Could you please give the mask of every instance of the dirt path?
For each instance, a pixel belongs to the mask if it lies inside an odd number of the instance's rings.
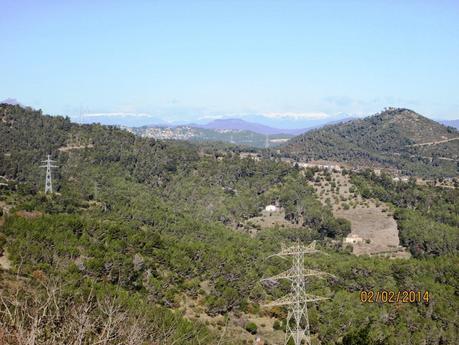
[[[81,150],[89,148],[93,148],[94,146],[93,144],[90,144],[86,145],[70,145],[58,148],[58,150],[62,152],[66,152],[72,150]]]
[[[437,141],[430,142],[420,143],[409,145],[406,146],[408,147],[416,147],[423,146],[434,145],[448,142],[456,140],[459,140],[459,137],[455,137],[455,138],[446,139]]]

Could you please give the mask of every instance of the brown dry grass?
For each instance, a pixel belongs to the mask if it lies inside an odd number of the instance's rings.
[[[339,187],[339,191],[331,190],[330,182],[325,180],[323,173],[319,172],[315,177],[323,177],[319,184],[315,183],[314,187],[321,202],[325,205],[328,198],[332,207],[332,211],[335,217],[343,218],[351,221],[351,234],[355,235],[363,239],[363,242],[353,244],[353,253],[356,255],[371,254],[392,253],[393,256],[402,257],[406,257],[410,255],[399,245],[399,240],[397,224],[390,211],[388,205],[372,200],[364,200],[360,195],[356,195],[350,191],[351,183],[348,176],[343,176],[339,173],[332,173],[332,181]],[[345,209],[344,204],[349,205],[349,209]]]

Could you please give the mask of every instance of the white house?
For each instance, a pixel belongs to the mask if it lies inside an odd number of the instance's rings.
[[[265,207],[265,211],[270,212],[275,212],[279,211],[279,207],[278,207],[274,205],[268,205]]]

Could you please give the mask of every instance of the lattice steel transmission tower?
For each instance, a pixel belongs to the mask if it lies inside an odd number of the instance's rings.
[[[39,167],[47,168],[46,169],[45,188],[45,194],[49,192],[53,194],[52,179],[51,168],[56,168],[58,167],[52,164],[56,161],[52,160],[51,159],[51,155],[48,154],[47,156],[47,160],[41,162],[46,164]]]
[[[299,242],[289,247],[282,246],[282,250],[278,253],[270,256],[271,257],[275,256],[285,258],[292,257],[292,267],[286,271],[272,277],[261,279],[263,281],[283,279],[287,279],[291,281],[291,290],[289,294],[273,302],[264,305],[264,307],[283,306],[289,306],[286,324],[286,332],[284,345],[287,345],[290,339],[293,339],[295,345],[305,344],[306,345],[311,345],[307,302],[311,302],[328,299],[328,298],[316,296],[306,293],[306,285],[305,278],[311,276],[316,276],[331,275],[329,273],[304,268],[304,254],[321,253],[315,247],[315,241],[306,246]]]

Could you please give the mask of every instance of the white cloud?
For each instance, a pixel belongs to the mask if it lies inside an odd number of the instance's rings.
[[[260,115],[270,118],[288,118],[298,120],[317,120],[326,119],[330,117],[331,116],[323,112],[262,112],[264,113],[260,113]]]
[[[88,113],[82,114],[82,117],[88,118],[93,117],[153,117],[153,116],[147,113],[143,113],[125,112],[102,112],[100,113]]]
[[[211,120],[227,118],[242,118],[254,116],[260,116],[272,119],[283,119],[306,120],[318,120],[327,119],[331,117],[329,114],[322,112],[236,112],[234,113],[226,113],[219,115],[205,115],[198,118],[198,120]]]
[[[201,120],[214,120],[219,119],[228,118],[228,115],[206,115],[199,117],[196,119]],[[243,116],[242,114],[241,117]]]

